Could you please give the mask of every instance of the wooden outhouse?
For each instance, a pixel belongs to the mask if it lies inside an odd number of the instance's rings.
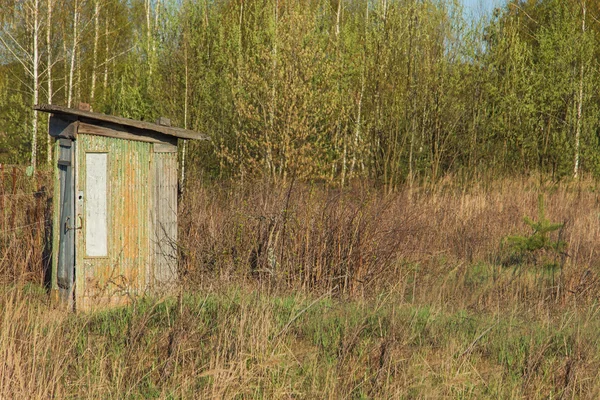
[[[206,139],[202,134],[169,126],[163,118],[156,124],[107,115],[79,109],[73,109],[52,105],[39,105],[36,110],[50,113],[49,133],[55,140],[55,172],[54,177],[52,259],[51,289],[56,297],[77,310],[87,310],[100,306],[119,305],[140,294],[159,292],[170,288],[177,281],[177,139]]]

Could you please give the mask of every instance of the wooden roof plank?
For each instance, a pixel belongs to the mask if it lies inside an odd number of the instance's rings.
[[[211,140],[207,135],[197,132],[180,128],[167,126],[141,121],[99,113],[64,107],[62,106],[47,104],[35,105],[33,109],[43,112],[72,117],[89,122],[99,121],[145,130],[183,139],[200,140]]]

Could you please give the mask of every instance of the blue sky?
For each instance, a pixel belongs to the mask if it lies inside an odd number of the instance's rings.
[[[488,14],[496,7],[502,6],[506,4],[506,0],[461,0],[464,6],[464,11],[467,16],[479,17],[483,14]]]

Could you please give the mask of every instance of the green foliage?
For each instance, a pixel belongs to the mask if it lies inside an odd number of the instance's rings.
[[[41,4],[40,58],[40,101],[66,105],[71,91],[73,104],[90,101],[94,110],[150,121],[167,115],[175,125],[204,132],[212,137],[212,144],[189,144],[188,167],[211,177],[263,177],[280,183],[294,178],[345,185],[351,178],[368,178],[392,188],[410,180],[437,181],[449,173],[464,176],[542,173],[560,179],[573,175],[575,152],[579,154],[581,171],[600,175],[600,142],[596,133],[600,128],[600,75],[594,61],[600,55],[597,2],[587,3],[586,30],[582,29],[583,15],[581,3],[551,0],[521,2],[514,0],[488,18],[466,20],[454,0],[395,1],[378,3],[356,0],[333,3],[328,0],[279,2],[268,0],[207,2],[110,0],[78,2],[53,10],[49,45],[45,43],[47,3]],[[9,149],[0,155],[5,162],[26,162],[31,146],[31,79],[32,23],[18,17],[18,3],[6,0],[0,14],[6,30],[0,34],[9,46],[0,48],[0,149]],[[53,83],[53,99],[47,97],[48,83]],[[73,17],[79,11],[77,38]],[[51,82],[47,56],[52,53]],[[575,145],[575,133],[580,130],[580,146]],[[580,88],[582,116],[578,113]]]
[[[538,198],[538,219],[536,222],[525,215],[524,222],[534,231],[528,236],[517,235],[513,236],[508,236],[505,241],[511,251],[520,258],[525,256],[529,256],[540,250],[546,250],[557,253],[564,252],[567,243],[559,239],[553,241],[550,234],[560,230],[565,224],[553,223],[545,216],[544,197],[541,193]]]

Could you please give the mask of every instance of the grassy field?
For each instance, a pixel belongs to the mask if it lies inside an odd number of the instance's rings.
[[[141,299],[125,308],[93,314],[67,314],[51,305],[41,280],[45,261],[43,250],[29,245],[44,241],[39,231],[15,230],[1,236],[0,351],[0,398],[495,398],[600,398],[599,275],[600,210],[595,182],[541,186],[533,181],[498,181],[487,186],[463,188],[451,183],[409,189],[388,195],[367,185],[338,190],[301,185],[272,188],[265,186],[214,188],[190,187],[182,201],[180,238],[182,287],[175,297]],[[548,234],[549,243],[563,241],[565,249],[544,248],[518,251],[510,246],[507,236],[531,237],[531,229],[522,218],[538,219],[538,194],[544,194],[547,220],[565,225]],[[31,213],[17,213],[15,218],[31,218]]]
[[[2,323],[0,330],[0,392],[3,398],[440,398],[598,398],[598,364],[600,360],[598,306],[554,308],[550,306],[533,309],[517,304],[507,308],[479,310],[477,306],[463,308],[441,301],[413,303],[398,291],[383,292],[377,299],[353,300],[328,296],[314,297],[301,294],[265,294],[258,288],[244,287],[185,294],[180,299],[146,300],[127,308],[91,315],[67,315],[48,306],[46,294],[33,286],[5,289],[1,295]],[[453,281],[459,290],[466,290],[459,282]]]

